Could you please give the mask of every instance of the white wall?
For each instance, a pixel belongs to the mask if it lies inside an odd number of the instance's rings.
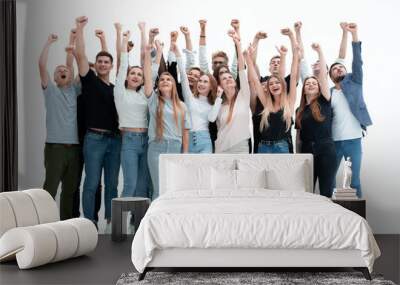
[[[368,136],[363,141],[364,152],[362,174],[362,181],[364,196],[367,200],[367,216],[374,233],[400,233],[400,174],[399,169],[400,149],[398,145],[400,138],[398,129],[399,97],[395,82],[400,79],[399,68],[399,59],[400,41],[398,37],[398,13],[400,5],[397,1],[351,1],[340,0],[324,2],[314,0],[300,1],[234,1],[230,0],[216,1],[207,0],[199,1],[175,0],[132,1],[124,0],[113,1],[99,0],[72,0],[68,1],[44,0],[29,1],[17,0],[18,36],[18,72],[19,150],[19,188],[37,187],[42,185],[44,176],[43,157],[45,134],[45,111],[40,86],[37,64],[38,57],[49,33],[58,33],[59,41],[51,48],[49,63],[51,74],[55,66],[65,60],[64,48],[67,43],[69,30],[74,24],[74,19],[82,14],[89,17],[89,23],[86,29],[87,49],[89,58],[93,58],[99,49],[98,39],[94,37],[94,28],[105,29],[110,49],[114,50],[114,22],[119,21],[133,32],[132,38],[136,45],[133,60],[138,64],[139,33],[136,22],[144,20],[148,23],[148,27],[159,27],[161,32],[160,38],[168,44],[169,31],[178,29],[179,25],[188,25],[192,33],[193,43],[197,46],[199,32],[198,19],[203,18],[208,19],[207,41],[210,55],[213,50],[220,49],[233,53],[232,43],[226,35],[231,18],[237,18],[241,20],[242,37],[244,45],[250,42],[255,32],[262,29],[269,33],[269,38],[261,43],[258,60],[262,74],[266,74],[266,64],[271,56],[275,54],[275,44],[288,44],[288,40],[279,34],[279,29],[287,26],[291,27],[296,20],[303,20],[303,32],[306,49],[306,56],[312,61],[316,58],[309,46],[314,41],[320,42],[328,60],[331,61],[337,57],[341,31],[339,27],[339,21],[353,21],[359,23],[359,36],[363,43],[365,96],[374,124],[368,131]],[[348,54],[348,69],[351,68],[351,51],[349,43]],[[184,40],[181,34],[178,42],[183,48]],[[122,188],[122,179],[118,187]]]

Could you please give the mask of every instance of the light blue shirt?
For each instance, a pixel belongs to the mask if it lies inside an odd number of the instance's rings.
[[[178,126],[176,123],[174,117],[172,101],[171,99],[165,99],[163,114],[163,122],[164,126],[163,135],[163,139],[176,140],[182,142],[183,131],[182,128],[182,115],[178,113]],[[156,140],[156,118],[158,102],[158,93],[153,91],[152,95],[148,98],[148,102],[150,115],[149,129],[148,130],[149,142]],[[190,120],[189,113],[185,104],[180,101],[181,106],[184,111],[184,129],[191,129],[191,124]]]
[[[77,117],[77,97],[81,92],[80,84],[71,84],[61,89],[49,80],[47,87],[43,91],[45,101],[46,113],[46,127],[47,133],[46,138],[46,142],[51,143],[78,144]]]

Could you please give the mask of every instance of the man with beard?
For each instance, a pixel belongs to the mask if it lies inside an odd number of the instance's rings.
[[[352,164],[352,178],[351,187],[357,189],[358,198],[362,196],[361,189],[360,174],[362,154],[361,139],[365,130],[372,122],[365,103],[363,95],[363,76],[361,52],[361,43],[358,38],[357,25],[351,22],[344,28],[352,34],[352,48],[353,54],[352,69],[352,73],[347,73],[345,66],[343,64],[343,59],[341,59],[331,65],[329,72],[330,78],[334,82],[335,86],[331,88],[333,113],[332,130],[332,134],[336,149],[337,167],[338,168],[343,157],[350,157]]]
[[[67,61],[66,65],[58,65],[55,70],[54,75],[54,79],[55,85],[51,80],[47,68],[48,55],[50,46],[58,39],[57,35],[51,34],[48,39],[41,53],[39,61],[39,70],[44,97],[46,110],[46,142],[44,151],[45,179],[43,188],[51,194],[53,198],[56,196],[59,184],[62,183],[62,190],[60,198],[60,216],[62,220],[72,218],[73,199],[74,193],[78,187],[79,175],[79,147],[76,112],[77,112],[77,97],[80,92],[79,83],[73,81],[73,56],[71,52],[67,52]],[[70,44],[73,44],[74,38],[71,32]]]

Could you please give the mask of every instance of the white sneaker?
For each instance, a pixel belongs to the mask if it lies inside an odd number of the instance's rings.
[[[106,223],[106,225],[105,229],[104,234],[111,234],[112,232],[112,228],[111,223]]]

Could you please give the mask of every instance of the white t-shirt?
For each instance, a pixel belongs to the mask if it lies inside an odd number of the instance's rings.
[[[348,140],[353,139],[362,138],[362,129],[360,124],[351,111],[350,107],[342,91],[343,90],[332,89],[331,105],[333,110],[332,131],[332,136],[334,141]]]

